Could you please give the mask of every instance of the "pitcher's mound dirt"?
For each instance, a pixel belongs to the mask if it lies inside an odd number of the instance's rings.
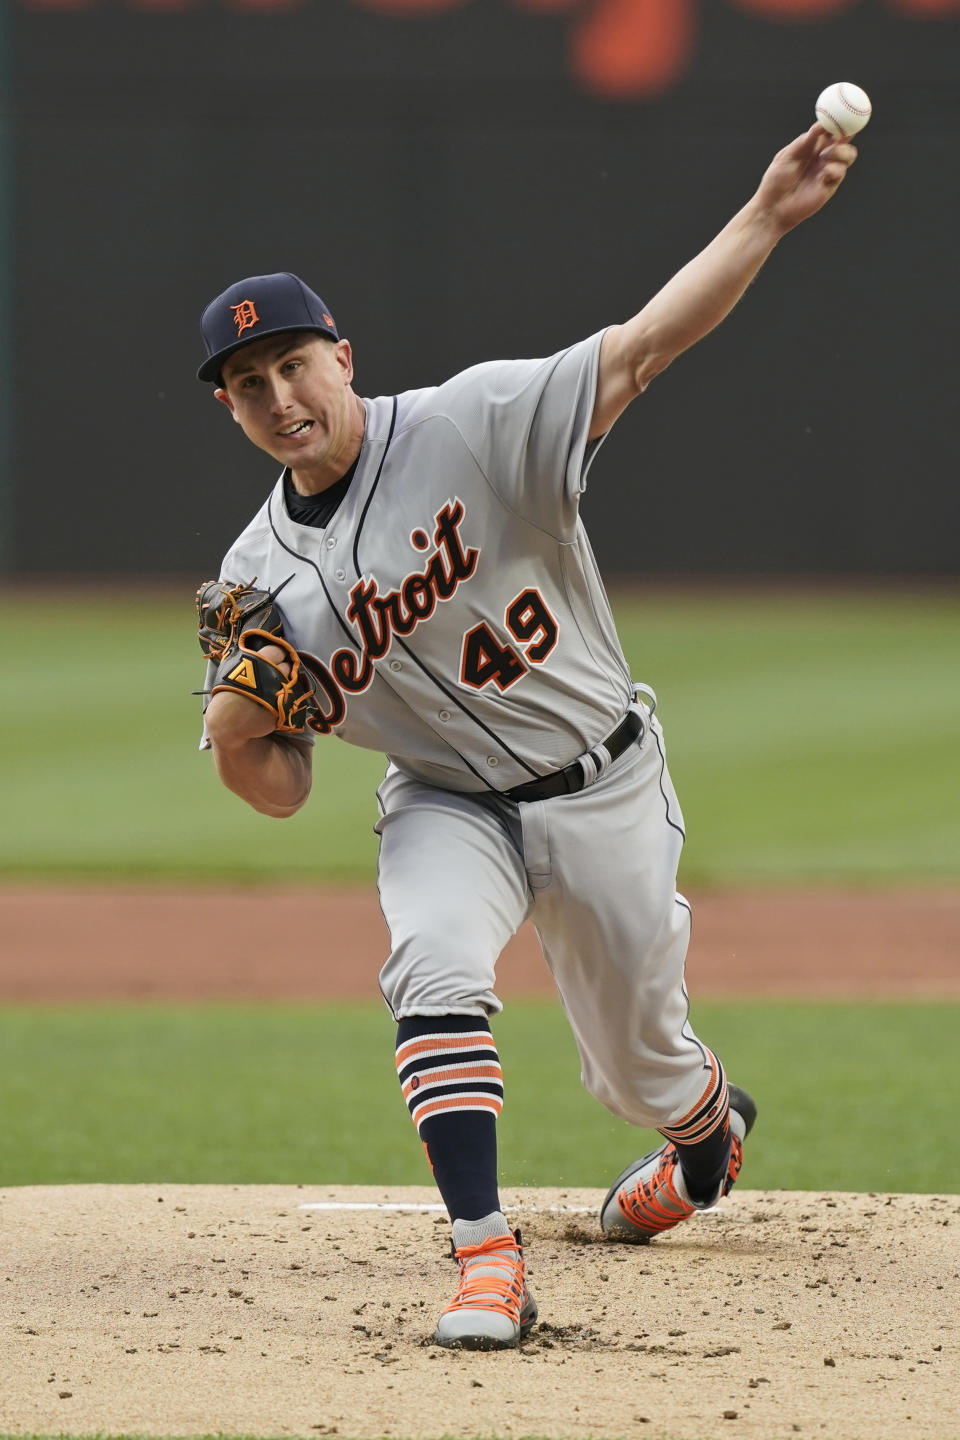
[[[960,1431],[960,1198],[736,1191],[726,1203],[645,1248],[600,1241],[595,1220],[598,1191],[522,1190],[504,1194],[509,1215],[521,1224],[542,1321],[519,1351],[499,1354],[449,1353],[429,1343],[433,1322],[456,1288],[445,1217],[430,1209],[349,1208],[380,1203],[434,1205],[435,1191],[424,1189],[162,1186],[31,1188],[0,1191],[0,1431],[13,1434],[284,1435],[356,1437],[663,1437],[822,1437],[826,1440],[954,1440]]]

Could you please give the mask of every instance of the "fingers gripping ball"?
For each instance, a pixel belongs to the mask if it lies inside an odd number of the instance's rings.
[[[872,114],[871,102],[865,91],[850,82],[840,82],[828,86],[817,99],[815,110],[817,119],[827,132],[837,138],[852,136],[865,127]]]
[[[319,711],[316,682],[299,654],[283,637],[266,630],[252,629],[242,634],[237,645],[220,663],[210,693],[233,692],[244,696],[271,711],[276,718],[275,728],[278,733],[303,736],[311,717]],[[266,645],[278,646],[284,653],[284,661],[275,663],[258,652]]]
[[[206,581],[197,590],[198,639],[204,656],[218,664],[237,647],[241,635],[253,628],[277,638],[283,636],[283,619],[275,601],[278,591],[270,592],[255,588],[254,583],[233,585],[220,581]]]

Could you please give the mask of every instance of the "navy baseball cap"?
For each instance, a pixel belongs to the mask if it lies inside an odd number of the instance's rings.
[[[201,318],[201,330],[207,357],[197,372],[198,380],[219,381],[222,364],[228,356],[245,345],[270,335],[291,331],[314,331],[338,340],[339,334],[333,318],[322,300],[296,276],[287,272],[250,277],[233,284],[207,306]]]

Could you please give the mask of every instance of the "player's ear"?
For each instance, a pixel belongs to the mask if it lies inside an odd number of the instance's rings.
[[[344,382],[349,385],[353,381],[354,371],[351,346],[349,340],[341,339],[336,342],[334,347],[337,361],[344,371]]]
[[[218,387],[214,392],[215,398],[226,406],[231,413],[235,422],[239,423],[233,404],[226,389],[222,387]]]

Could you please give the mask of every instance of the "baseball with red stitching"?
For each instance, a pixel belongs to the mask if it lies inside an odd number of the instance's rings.
[[[817,120],[835,138],[852,136],[864,128],[872,115],[872,104],[865,90],[850,82],[838,82],[827,87],[818,98],[815,109]]]

